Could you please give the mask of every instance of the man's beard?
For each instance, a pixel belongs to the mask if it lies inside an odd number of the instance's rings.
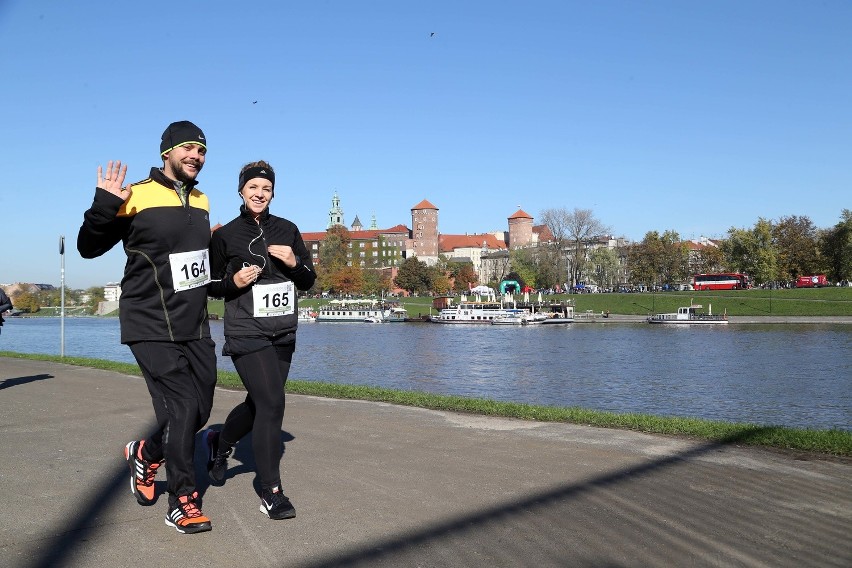
[[[201,170],[202,165],[196,163],[196,171],[194,176],[189,175],[185,173],[183,168],[183,164],[180,160],[176,160],[171,163],[171,168],[175,176],[176,180],[185,183],[189,183],[194,181]]]

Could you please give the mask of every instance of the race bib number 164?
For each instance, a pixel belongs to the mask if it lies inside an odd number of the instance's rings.
[[[172,273],[173,289],[177,292],[191,289],[208,284],[210,282],[208,249],[170,254],[169,259]]]

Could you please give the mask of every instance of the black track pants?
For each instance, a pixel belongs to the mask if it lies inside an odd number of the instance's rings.
[[[129,345],[143,373],[151,396],[159,430],[147,440],[143,448],[143,457],[150,461],[166,460],[165,467],[167,476],[170,505],[174,505],[178,497],[192,494],[196,489],[194,463],[195,434],[207,422],[211,410],[216,379],[216,365],[215,344],[212,339],[201,339],[185,342],[137,342]]]
[[[295,343],[276,346],[271,345],[260,350],[246,355],[233,355],[232,360],[248,393],[245,401],[237,406],[229,413],[220,435],[220,444],[233,445],[251,431],[252,435],[252,447],[261,485],[265,488],[270,488],[280,485],[280,464],[282,453],[281,429],[284,415],[285,403],[284,387],[287,379],[295,347]]]

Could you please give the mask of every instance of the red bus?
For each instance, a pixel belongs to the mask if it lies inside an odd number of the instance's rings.
[[[751,287],[748,275],[737,273],[718,273],[716,274],[697,274],[693,276],[693,286],[694,290],[727,290],[746,289]]]

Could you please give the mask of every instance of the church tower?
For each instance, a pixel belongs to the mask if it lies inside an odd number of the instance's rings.
[[[335,226],[345,226],[343,209],[340,206],[340,200],[336,191],[335,190],[332,200],[332,206],[329,212],[329,221],[326,228],[329,229]]]

